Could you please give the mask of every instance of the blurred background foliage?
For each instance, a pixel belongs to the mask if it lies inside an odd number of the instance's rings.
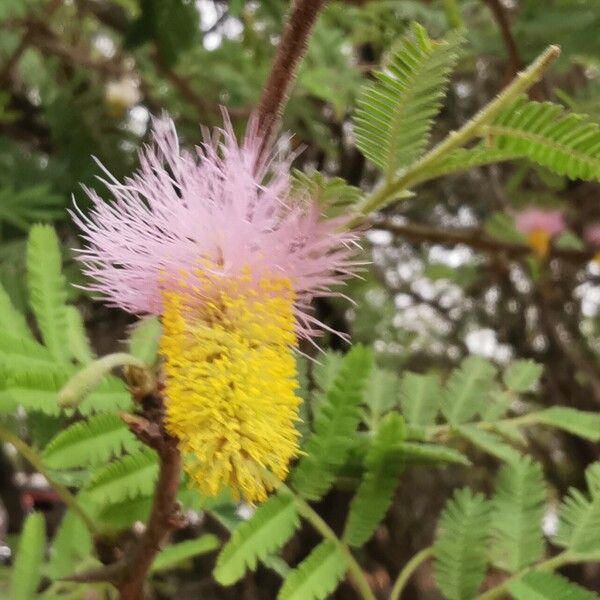
[[[60,235],[69,282],[82,283],[70,253],[79,243],[66,211],[74,203],[87,208],[81,185],[98,186],[99,168],[92,155],[117,177],[124,177],[135,167],[137,150],[146,140],[150,117],[167,110],[175,119],[183,145],[202,142],[201,125],[220,125],[224,105],[241,131],[261,92],[288,5],[280,0],[0,0],[0,281],[17,307],[27,312],[24,270],[26,232],[34,222],[54,222]],[[357,302],[351,306],[344,300],[319,304],[318,309],[326,321],[374,348],[378,364],[394,371],[448,369],[472,352],[502,365],[516,357],[532,358],[545,366],[538,402],[598,410],[600,403],[600,264],[579,255],[585,226],[600,220],[599,184],[569,181],[526,163],[476,169],[420,187],[416,195],[381,215],[365,237],[365,257],[372,264],[344,291]],[[284,115],[284,130],[293,132],[292,143],[299,151],[295,166],[303,171],[317,170],[371,190],[377,175],[353,145],[350,117],[360,87],[385,60],[410,22],[417,19],[434,38],[464,24],[469,41],[445,102],[435,139],[464,121],[496,93],[517,71],[552,42],[562,47],[560,62],[531,93],[538,100],[551,99],[600,121],[600,0],[350,0],[330,3],[320,19]],[[376,577],[388,579],[431,536],[435,517],[458,475],[452,468],[441,473],[417,469],[409,475],[416,485],[403,485],[383,527],[365,549]],[[514,238],[511,214],[529,205],[564,209],[570,231],[556,242],[574,253],[542,261],[510,251]],[[582,483],[585,466],[597,456],[598,446],[554,433],[551,438],[540,432],[534,442],[549,479],[559,491]],[[68,292],[81,309],[96,351],[109,352],[131,321],[125,314],[100,306],[77,287]],[[2,522],[14,533],[20,526],[19,494],[7,456],[0,470],[0,495],[11,518]],[[573,567],[572,577],[600,591],[600,574],[596,567]],[[45,416],[31,420],[29,435],[39,444],[48,437]],[[469,476],[484,489],[489,472],[478,467]],[[258,598],[254,578],[248,575],[243,597]],[[413,594],[433,587],[426,577],[418,579]],[[477,244],[484,230],[498,243]],[[352,597],[352,589],[341,587],[339,598]],[[236,597],[222,590],[214,597]]]

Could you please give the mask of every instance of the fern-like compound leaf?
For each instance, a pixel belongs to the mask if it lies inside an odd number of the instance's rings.
[[[536,422],[554,427],[594,442],[600,441],[600,416],[597,412],[583,411],[569,407],[553,406],[536,414]]]
[[[10,600],[34,600],[37,596],[37,589],[41,581],[46,537],[44,516],[40,513],[32,513],[26,518],[19,541],[15,561],[12,572]]]
[[[333,592],[346,573],[347,565],[343,553],[334,542],[327,540],[317,546],[288,576],[278,594],[278,600],[324,600]]]
[[[535,562],[543,556],[545,546],[542,531],[542,522],[546,497],[545,485],[541,466],[529,458],[524,457],[511,464],[503,466],[500,471],[492,504],[492,541],[490,546],[494,563],[501,568],[511,573],[515,573]]]
[[[600,127],[586,116],[566,112],[561,105],[548,102],[540,103],[522,97],[513,104],[505,108],[485,130],[486,140],[496,148],[518,153],[532,161],[557,173],[573,179],[600,180]]]
[[[113,458],[134,450],[140,445],[118,415],[112,414],[98,414],[86,420],[77,422],[57,434],[46,446],[42,455],[44,462],[48,467],[56,469],[67,469],[80,467],[95,466],[106,463]]]
[[[86,494],[93,500],[101,504],[113,504],[128,499],[133,499],[139,496],[150,495],[154,487],[158,474],[158,462],[156,453],[148,448],[144,448],[136,452],[99,468],[92,477],[86,489]]]
[[[345,356],[332,384],[327,390],[319,405],[319,409],[315,418],[314,431],[303,449],[306,454],[300,461],[292,476],[293,485],[302,495],[311,500],[317,500],[325,494],[332,484],[338,471],[343,464],[353,443],[354,434],[360,419],[359,407],[363,399],[365,385],[372,367],[372,353],[363,346],[356,345]]]
[[[223,585],[231,585],[240,579],[248,569],[254,570],[258,562],[281,548],[288,540],[300,524],[300,520],[292,495],[281,493],[272,496],[260,506],[250,520],[242,524],[236,529],[218,557],[214,572],[215,579]]]
[[[381,168],[387,180],[391,180],[399,170],[419,158],[427,146],[434,119],[438,113],[448,84],[449,77],[458,59],[462,38],[455,31],[441,41],[431,40],[423,28],[415,23],[409,33],[404,37],[400,46],[385,70],[375,74],[376,81],[365,88],[358,99],[358,107],[354,117],[354,128],[358,147],[368,159]]]
[[[402,444],[405,434],[402,417],[396,413],[390,413],[382,421],[374,437],[365,459],[365,473],[351,504],[344,535],[344,541],[353,546],[362,546],[373,534],[378,524],[384,517],[393,499],[393,495],[398,482],[398,478],[404,466],[404,456]]]
[[[210,534],[206,534],[194,540],[187,540],[167,547],[156,556],[151,568],[152,573],[168,570],[196,556],[210,552],[219,547],[219,539],[214,535]]]
[[[485,391],[492,385],[496,372],[495,368],[489,361],[477,356],[471,356],[462,361],[460,368],[454,370],[448,379],[443,396],[442,411],[449,423],[454,425],[464,423],[472,419],[485,405],[486,396]]]
[[[473,426],[460,426],[456,429],[459,433],[477,447],[497,458],[508,463],[518,462],[522,455],[514,448],[507,443],[495,433],[479,429]]]
[[[59,244],[55,231],[51,226],[43,225],[34,225],[30,231],[27,246],[27,279],[29,290],[29,300],[44,342],[52,355],[57,361],[67,363],[70,359],[68,340],[68,328],[65,302],[67,296],[65,279],[62,273],[62,262]]]
[[[539,364],[532,360],[517,360],[510,364],[503,375],[503,380],[507,388],[514,392],[521,393],[529,391],[538,383],[543,371],[543,365]]]
[[[14,307],[8,294],[0,284],[0,331],[7,332],[19,337],[33,339],[33,337],[23,314]]]
[[[570,581],[564,577],[555,573],[537,571],[533,571],[514,581],[509,582],[508,589],[512,597],[517,600],[598,600],[598,595]]]
[[[406,372],[401,381],[399,394],[402,412],[408,424],[418,427],[425,427],[433,424],[439,409],[442,392],[439,378],[435,373],[421,374]]]
[[[448,600],[472,600],[484,577],[487,564],[486,555],[490,514],[489,502],[480,494],[473,495],[468,488],[457,491],[447,504],[439,522],[439,535],[434,547],[434,572],[439,587]]]
[[[560,507],[560,521],[555,543],[579,554],[598,553],[600,549],[600,462],[595,462],[586,469],[586,479],[589,491],[589,496],[572,487]]]
[[[68,347],[71,355],[79,364],[86,365],[93,361],[95,357],[85,330],[85,326],[80,312],[74,306],[66,306],[67,331]]]

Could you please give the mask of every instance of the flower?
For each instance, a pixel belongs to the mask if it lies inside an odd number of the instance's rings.
[[[215,496],[225,485],[250,502],[263,500],[273,487],[273,477],[285,479],[290,461],[298,454],[298,399],[294,349],[299,339],[317,336],[323,327],[309,310],[313,297],[332,295],[331,286],[352,275],[358,265],[353,259],[356,234],[344,230],[344,218],[324,219],[316,202],[291,192],[288,157],[270,156],[260,160],[260,140],[253,121],[239,146],[229,123],[194,151],[181,150],[172,121],[165,118],[153,122],[153,143],[141,150],[139,171],[121,184],[108,173],[105,184],[116,200],[107,204],[94,190],[86,189],[93,206],[87,217],[78,209],[72,213],[87,245],[77,256],[93,282],[89,287],[111,304],[137,314],[156,314],[162,316],[163,332],[160,348],[164,359],[166,429],[178,439],[188,472],[204,493]]]
[[[547,255],[551,238],[560,233],[566,228],[563,212],[560,210],[546,210],[538,208],[529,208],[516,215],[516,226],[519,231],[527,236],[529,244],[539,257],[544,257]]]

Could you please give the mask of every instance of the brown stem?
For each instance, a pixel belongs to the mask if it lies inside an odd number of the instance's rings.
[[[317,18],[327,0],[293,0],[284,30],[266,83],[257,110],[258,128],[263,137],[261,155],[268,148],[277,129],[281,113],[299,64],[306,51],[310,35]]]
[[[490,237],[481,231],[465,229],[461,230],[451,230],[432,227],[416,224],[398,224],[388,221],[373,220],[371,224],[374,228],[386,230],[412,241],[419,242],[431,242],[452,245],[463,244],[486,253],[501,253],[513,258],[523,257],[533,252],[532,248],[525,243],[501,241]],[[552,247],[549,250],[548,258],[558,258],[576,263],[582,263],[593,259],[595,252],[590,250],[582,250]]]
[[[511,79],[515,77],[524,64],[520,56],[517,45],[512,33],[509,19],[505,9],[499,0],[483,0],[493,15],[497,23],[505,46],[508,54],[509,64],[509,69],[508,78]]]
[[[158,450],[160,459],[160,470],[151,512],[144,534],[136,547],[132,558],[124,575],[124,579],[118,585],[121,600],[142,600],[145,580],[154,559],[165,539],[171,531],[179,526],[176,499],[180,480],[181,458],[175,439],[167,435],[162,439],[162,447]]]

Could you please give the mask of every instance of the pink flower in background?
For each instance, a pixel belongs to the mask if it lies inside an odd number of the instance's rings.
[[[551,237],[563,231],[566,227],[562,210],[546,210],[538,208],[531,208],[518,213],[516,217],[516,227],[522,233],[527,235],[536,230],[542,230],[549,234]]]
[[[519,231],[527,236],[529,244],[538,256],[543,257],[547,255],[549,249],[550,241],[554,236],[565,230],[566,226],[562,210],[546,210],[539,208],[529,208],[517,214],[515,220],[516,227]]]
[[[591,225],[584,229],[584,238],[591,246],[600,247],[600,223],[598,224]]]
[[[140,169],[121,184],[105,171],[108,181],[103,181],[115,200],[108,203],[93,190],[85,189],[94,204],[88,216],[78,210],[73,216],[88,246],[78,254],[85,272],[94,282],[89,289],[101,294],[109,303],[136,314],[161,314],[163,306],[163,290],[185,285],[205,286],[207,279],[211,279],[210,289],[219,288],[219,282],[240,278],[244,272],[250,273],[253,284],[267,277],[284,277],[290,280],[295,296],[295,312],[299,336],[317,334],[315,318],[310,314],[309,305],[313,297],[331,295],[330,287],[351,275],[357,266],[353,259],[357,235],[343,230],[344,219],[323,219],[318,205],[305,198],[292,196],[290,191],[289,158],[269,157],[257,164],[260,140],[253,125],[239,146],[229,122],[201,146],[189,151],[180,149],[173,122],[168,117],[153,121],[153,143],[140,151]]]

